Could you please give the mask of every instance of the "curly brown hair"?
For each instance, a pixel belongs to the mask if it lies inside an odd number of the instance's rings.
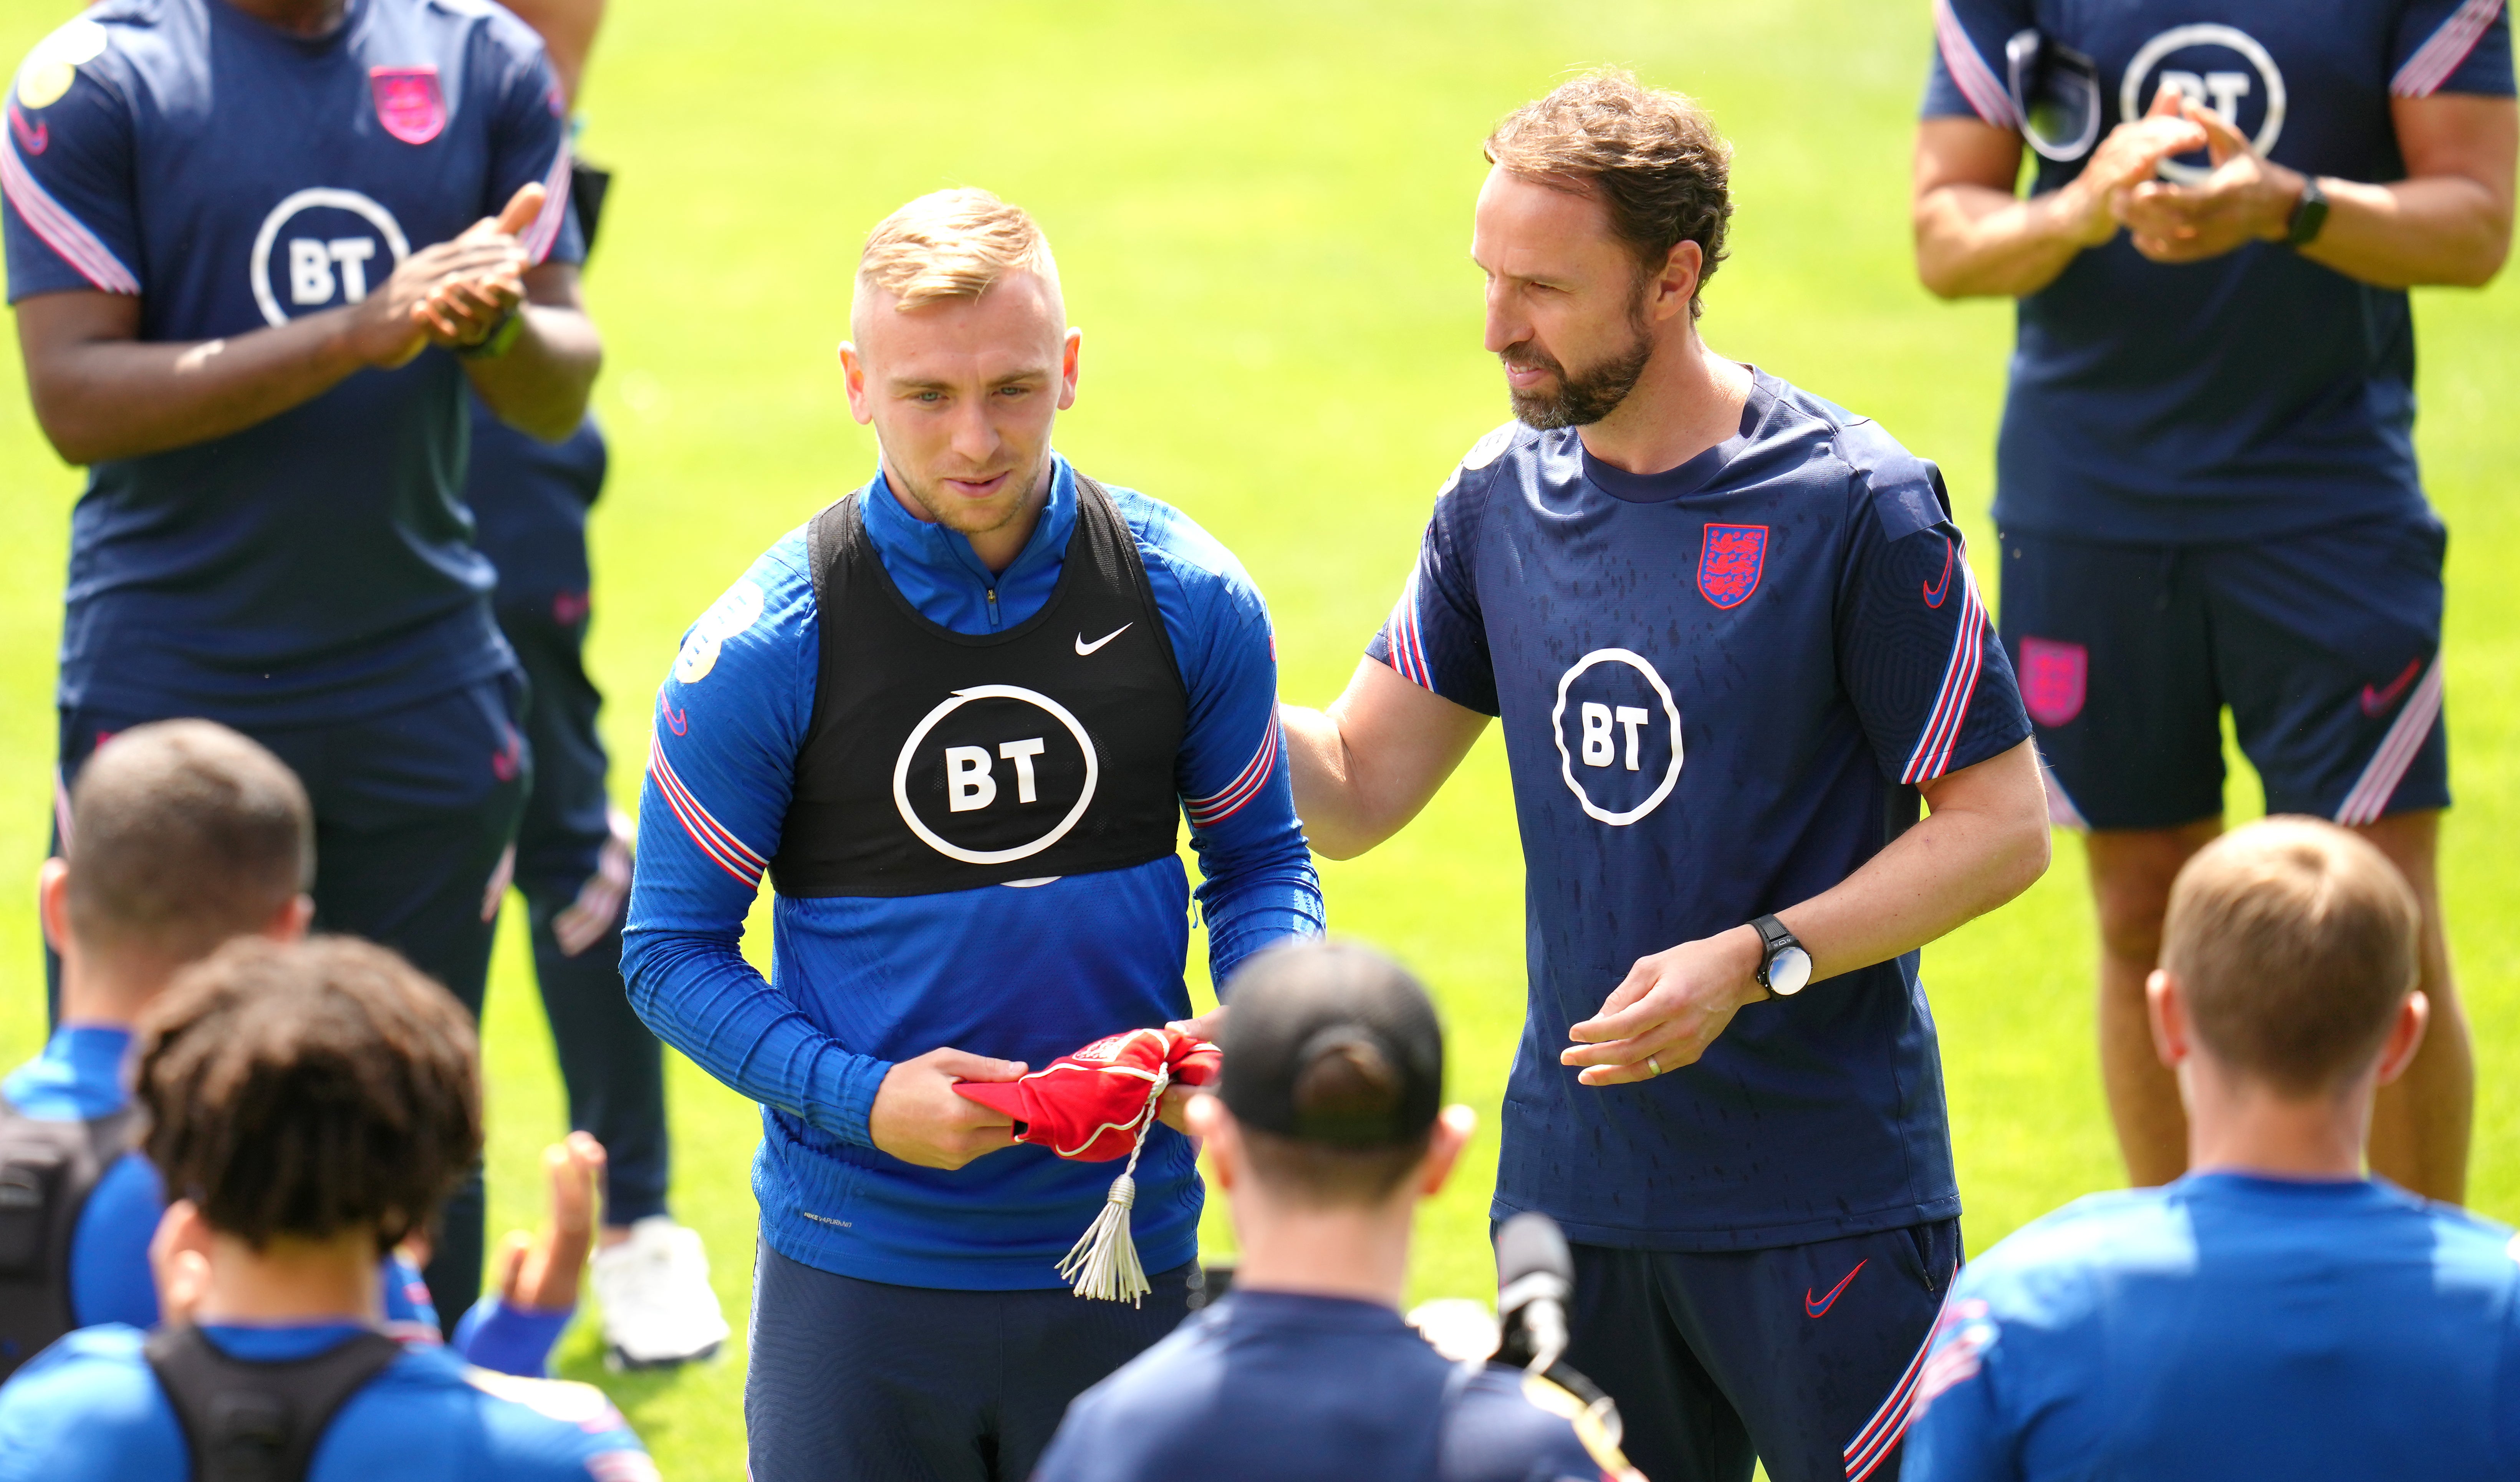
[[[348,1230],[373,1230],[381,1254],[426,1224],[480,1153],[482,1133],[475,1031],[453,996],[386,948],[333,936],[295,944],[241,938],[183,973],[142,1019],[136,1090],[149,1123],[143,1149],[160,1173],[169,1197],[193,1200],[212,1228],[263,1249],[275,1238],[330,1239]]]
[[[1726,257],[1725,243],[1732,208],[1729,194],[1731,148],[1696,102],[1674,91],[1645,87],[1626,69],[1600,68],[1569,81],[1503,118],[1484,143],[1487,160],[1516,176],[1560,190],[1597,196],[1605,206],[1613,233],[1636,252],[1643,275],[1658,272],[1679,242],[1696,242],[1702,249],[1698,291]],[[1691,293],[1691,318],[1703,312],[1699,292]]]

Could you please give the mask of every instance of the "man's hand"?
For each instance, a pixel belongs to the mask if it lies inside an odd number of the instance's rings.
[[[985,1057],[948,1047],[894,1064],[878,1091],[870,1115],[870,1134],[878,1149],[916,1166],[956,1170],[993,1151],[1014,1145],[1011,1117],[960,1095],[952,1089],[958,1081],[1004,1082],[1019,1079],[1029,1068],[1023,1063]]]
[[[2136,248],[2149,259],[2167,263],[2194,262],[2221,256],[2253,240],[2281,241],[2306,183],[2303,174],[2260,157],[2246,137],[2214,111],[2182,97],[2183,116],[2203,131],[2213,169],[2205,181],[2193,186],[2148,180],[2117,195],[2116,215],[2130,229]]]
[[[1161,1098],[1158,1116],[1164,1124],[1187,1136],[1193,1135],[1187,1116],[1187,1106],[1193,1098],[1210,1093],[1212,1087],[1168,1086]],[[1166,1027],[1176,1032],[1212,1043],[1218,1040],[1229,1007],[1220,1005],[1204,1014],[1188,1019],[1168,1022]]]
[[[353,307],[355,344],[364,362],[386,370],[406,364],[431,343],[450,349],[480,343],[524,297],[522,276],[528,265],[518,238],[541,210],[546,195],[539,182],[521,186],[497,218],[484,218],[451,241],[430,246],[404,258],[382,286]]]
[[[2075,240],[2086,247],[2109,242],[2119,227],[2119,204],[2127,192],[2153,182],[2163,159],[2211,146],[2209,130],[2190,114],[2194,108],[2176,87],[2162,86],[2149,112],[2140,118],[2121,122],[2099,143],[2082,173],[2057,192],[2057,207],[2073,226]],[[2203,115],[2219,123],[2219,116],[2208,112]]]
[[[1594,1017],[1569,1028],[1574,1046],[1560,1053],[1561,1064],[1583,1067],[1578,1081],[1594,1088],[1642,1081],[1694,1062],[1727,1027],[1738,1008],[1767,997],[1752,976],[1758,965],[1762,939],[1746,923],[1712,937],[1686,943],[1639,960]]]
[[[551,1216],[536,1235],[514,1231],[505,1237],[496,1265],[501,1302],[511,1309],[549,1313],[568,1312],[575,1308],[584,1268],[595,1237],[597,1191],[607,1161],[606,1149],[589,1133],[577,1131],[544,1150],[543,1163],[551,1188]]]

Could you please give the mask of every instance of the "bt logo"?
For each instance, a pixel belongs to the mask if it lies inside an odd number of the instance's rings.
[[[1588,652],[1561,676],[1552,722],[1565,783],[1589,817],[1616,828],[1632,824],[1653,812],[1673,791],[1682,768],[1684,752],[1680,715],[1670,690],[1649,660],[1627,649],[1607,648]]]
[[[1072,713],[1046,694],[1013,685],[981,685],[955,691],[914,727],[898,752],[892,780],[896,809],[914,834],[946,857],[973,865],[1002,865],[1049,850],[1078,825],[1093,802],[1099,781],[1099,755],[1090,735]]]
[[[2152,37],[2135,55],[2123,75],[2120,100],[2121,118],[2139,118],[2163,85],[2219,113],[2231,127],[2249,136],[2258,155],[2269,155],[2280,136],[2289,103],[2282,73],[2263,45],[2238,28],[2213,22],[2178,26]],[[2205,163],[2170,158],[2159,166],[2163,176],[2188,185],[2200,182],[2211,172]]]
[[[994,803],[999,792],[988,748],[974,745],[955,745],[944,748],[949,811],[959,813],[985,809]],[[1037,737],[1003,742],[996,748],[998,756],[1013,763],[1017,803],[1027,805],[1039,801],[1034,760],[1045,751],[1045,739]]]
[[[410,253],[407,239],[388,209],[356,191],[316,187],[288,196],[265,217],[253,244],[250,262],[251,291],[267,322],[277,328],[302,312],[359,302]]]

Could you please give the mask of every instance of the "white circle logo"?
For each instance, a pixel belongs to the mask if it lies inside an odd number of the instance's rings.
[[[392,260],[373,268],[377,242],[366,235],[292,237],[287,243],[289,302],[299,311],[358,302],[368,293],[372,278],[379,283],[410,253],[407,239],[390,212],[367,196],[345,189],[314,188],[292,193],[272,209],[259,228],[251,249],[250,285],[257,303],[271,327],[287,325],[292,316],[276,292],[271,274],[271,258],[283,228],[303,212],[321,209],[347,212],[362,219],[382,241]]]
[[[1586,654],[1561,677],[1552,717],[1552,736],[1561,759],[1561,776],[1589,817],[1610,826],[1625,827],[1648,815],[1671,794],[1682,769],[1684,753],[1680,713],[1670,690],[1651,662],[1624,648],[1606,648]],[[1622,665],[1637,672],[1658,699],[1668,730],[1670,758],[1658,784],[1642,802],[1622,810],[1598,804],[1577,776],[1578,752],[1585,771],[1614,776],[1644,771],[1645,741],[1653,714],[1642,706],[1584,700],[1579,702],[1580,737],[1578,750],[1569,750],[1565,721],[1571,687],[1580,676],[1603,663]]]
[[[2120,100],[2122,120],[2139,119],[2162,84],[2172,86],[2199,105],[2214,110],[2235,129],[2240,129],[2244,102],[2254,94],[2263,102],[2264,115],[2251,146],[2261,157],[2270,154],[2280,136],[2287,111],[2287,96],[2282,74],[2266,49],[2247,33],[2226,24],[2201,23],[2179,26],[2155,36],[2137,53],[2124,73]],[[2146,90],[2156,67],[2176,52],[2202,47],[2219,47],[2239,55],[2255,71],[2163,68],[2153,88]],[[2161,174],[2180,183],[2196,184],[2208,178],[2210,168],[2167,158],[2159,165]]]
[[[900,817],[916,835],[942,854],[965,863],[983,866],[1010,863],[1042,853],[1067,834],[1084,816],[1094,797],[1099,777],[1099,759],[1089,735],[1072,713],[1051,697],[1020,686],[983,685],[956,691],[927,714],[902,744],[893,774],[893,794]],[[915,753],[933,729],[950,714],[976,700],[1014,700],[1045,711],[1065,729],[1083,754],[1083,779],[1078,798],[1062,819],[1039,838],[1008,849],[982,850],[964,848],[941,836],[920,817],[910,801],[910,779]],[[984,747],[948,747],[947,765],[952,782],[955,811],[986,808],[997,798],[998,786],[990,777],[991,755]],[[1021,777],[1019,799],[1032,802],[1032,759],[1043,752],[1037,738],[1002,744],[997,755],[1015,762]],[[963,772],[955,753],[968,753],[976,763],[976,772]]]

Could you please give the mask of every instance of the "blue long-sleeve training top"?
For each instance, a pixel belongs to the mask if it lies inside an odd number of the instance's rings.
[[[1029,1145],[993,1153],[956,1172],[914,1167],[875,1148],[868,1125],[877,1091],[894,1063],[944,1046],[1039,1066],[1106,1034],[1187,1016],[1188,878],[1177,855],[1121,870],[918,896],[776,897],[769,979],[740,955],[744,921],[781,836],[817,693],[821,656],[815,595],[802,526],[778,542],[694,625],[658,696],[623,963],[634,1007],[660,1037],[763,1107],[764,1138],[753,1169],[764,1240],[792,1260],[857,1279],[950,1289],[1024,1289],[1064,1285],[1055,1267],[1102,1204],[1118,1165],[1064,1162]],[[1183,514],[1128,488],[1108,490],[1135,541],[1189,698],[1175,780],[1199,859],[1214,979],[1272,942],[1322,931],[1323,902],[1281,755],[1274,645],[1264,602],[1234,557]],[[1046,511],[1016,561],[993,577],[961,534],[911,516],[878,475],[863,496],[866,532],[900,596],[930,621],[966,635],[1007,631],[1041,611],[1056,590],[1078,511],[1074,472],[1058,459]],[[1189,1141],[1157,1126],[1139,1165],[1134,1235],[1148,1270],[1162,1271],[1193,1259],[1200,1189]]]

